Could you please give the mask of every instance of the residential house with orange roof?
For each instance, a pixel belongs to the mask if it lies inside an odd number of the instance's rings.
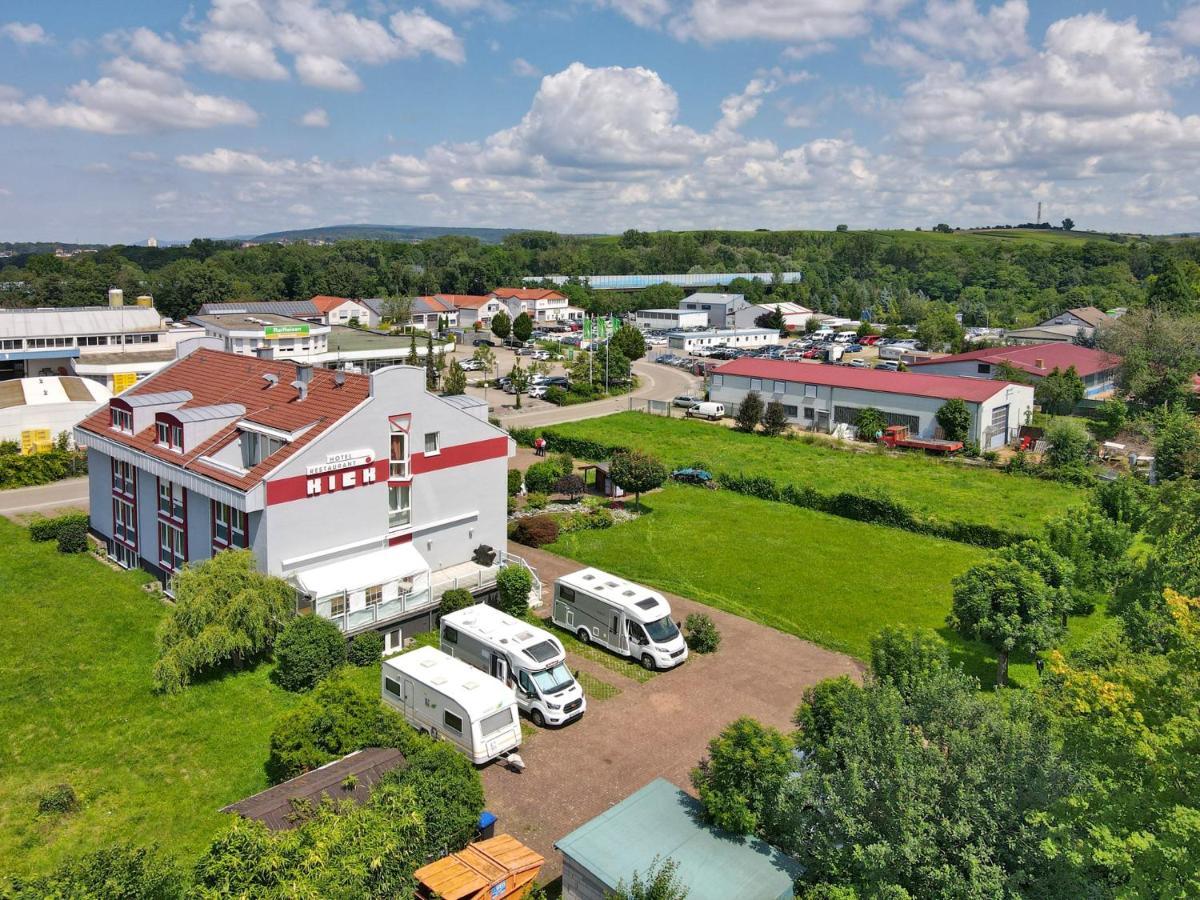
[[[489,293],[490,297],[504,304],[509,315],[514,318],[522,313],[528,314],[537,325],[565,323],[571,319],[569,312],[572,308],[566,296],[557,290],[536,288],[498,288]]]

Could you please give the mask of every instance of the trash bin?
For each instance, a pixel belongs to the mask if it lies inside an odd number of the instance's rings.
[[[493,837],[495,832],[496,815],[486,810],[481,813],[478,824],[478,840],[487,840]]]

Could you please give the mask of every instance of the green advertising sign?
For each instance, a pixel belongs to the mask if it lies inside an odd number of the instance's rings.
[[[269,325],[265,326],[264,338],[269,339],[273,339],[285,337],[300,337],[309,335],[309,324],[299,324],[297,325]]]

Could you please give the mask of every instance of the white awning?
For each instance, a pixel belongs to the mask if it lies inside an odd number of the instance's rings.
[[[429,566],[410,542],[332,561],[297,571],[293,577],[302,590],[316,599],[403,579],[412,579],[419,585],[427,584],[430,573]]]

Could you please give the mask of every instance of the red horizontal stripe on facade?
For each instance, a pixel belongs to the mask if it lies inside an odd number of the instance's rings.
[[[308,483],[310,476],[300,475],[266,481],[266,505],[274,505],[308,498]],[[344,472],[361,472],[372,467],[375,472],[375,484],[386,484],[389,472],[389,461],[383,458],[368,465],[325,473],[310,477],[324,481],[331,475],[340,478]],[[339,490],[354,490],[363,486],[360,475],[354,488],[342,488]],[[323,483],[322,495],[338,492],[328,490]]]
[[[508,458],[508,437],[498,437],[491,439],[442,448],[439,453],[430,455],[420,453],[411,455],[411,471],[415,475],[461,466],[497,458]]]

